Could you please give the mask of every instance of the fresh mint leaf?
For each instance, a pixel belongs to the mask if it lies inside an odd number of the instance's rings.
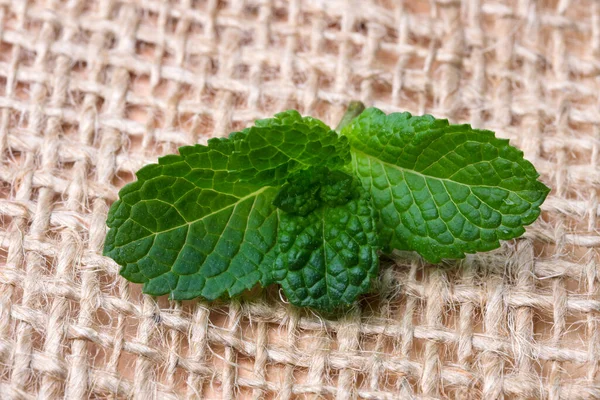
[[[456,125],[428,116],[414,117],[407,113],[387,114],[354,102],[337,128],[340,135],[320,121],[291,110],[261,121],[226,138],[209,140],[207,145],[181,147],[179,155],[169,155],[137,171],[137,181],[125,186],[109,211],[104,253],[121,265],[120,275],[133,282],[143,283],[143,292],[154,295],[168,294],[174,301],[202,297],[208,300],[234,296],[256,285],[280,284],[291,304],[330,311],[352,304],[358,295],[367,292],[378,270],[377,249],[415,250],[430,262],[498,248],[500,240],[518,237],[537,217],[549,189],[537,180],[538,174],[521,152],[489,131],[471,129],[469,125]]]
[[[306,216],[319,206],[322,202],[319,195],[321,188],[321,181],[322,183],[330,171],[325,167],[315,167],[299,171],[293,174],[288,178],[288,182],[283,185],[277,194],[273,202],[275,206],[288,213],[296,214]]]
[[[350,159],[348,142],[318,120],[300,117],[296,111],[288,111],[268,120],[258,121],[256,126],[234,133],[228,139],[210,139],[207,146],[199,145],[180,148],[180,155],[170,155],[159,159],[158,164],[148,165],[137,172],[137,182],[126,185],[119,193],[120,198],[110,209],[107,222],[110,229],[106,238],[104,252],[122,266],[120,272],[127,280],[144,284],[143,292],[154,295],[170,294],[170,298],[177,300],[203,297],[210,300],[223,296],[234,296],[253,286],[261,279],[262,263],[265,255],[270,253],[275,245],[278,231],[278,213],[272,202],[281,184],[294,172],[322,164],[334,168],[342,166]]]
[[[438,262],[443,258],[462,258],[467,253],[492,250],[499,247],[499,241],[515,238],[525,233],[524,226],[532,223],[540,215],[540,206],[550,190],[538,180],[538,174],[532,164],[525,160],[521,151],[509,145],[508,140],[496,138],[493,132],[473,129],[468,125],[449,125],[447,120],[440,120],[428,115],[416,117],[408,113],[395,113],[387,115],[374,107],[365,111],[340,132],[350,139],[353,169],[371,195],[374,206],[381,220],[379,232],[381,243],[386,249],[415,250],[430,262]]]
[[[343,205],[355,196],[355,190],[356,180],[353,176],[338,170],[329,172],[325,178],[319,194],[320,199],[330,206]]]
[[[258,120],[255,125],[242,131],[231,134],[229,139],[218,139],[222,147],[231,153],[227,166],[228,170],[236,171],[239,175],[240,180],[267,186],[275,186],[283,184],[292,173],[314,166],[321,166],[333,169],[338,169],[349,163],[351,158],[347,138],[339,136],[320,120],[310,117],[303,117],[296,111],[290,110],[277,114],[274,118]]]
[[[378,273],[376,214],[371,205],[369,194],[350,175],[334,170],[320,186],[320,190],[330,194],[338,182],[354,181],[343,196],[344,202],[339,198],[333,203],[323,201],[320,206],[307,215],[281,212],[276,255],[273,261],[273,281],[280,283],[286,296],[291,303],[298,306],[306,306],[329,311],[352,303],[358,295],[367,292],[371,285],[371,281]]]

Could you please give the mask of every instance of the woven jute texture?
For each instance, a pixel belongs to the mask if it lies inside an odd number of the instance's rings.
[[[600,210],[600,2],[588,0],[442,1],[241,0],[221,1],[18,1],[2,0],[0,12],[0,399],[108,398],[161,399],[190,398],[278,398],[386,399],[409,398],[600,398],[600,240],[598,217]],[[385,110],[430,114],[494,130],[522,149],[552,189],[541,216],[521,239],[504,243],[500,250],[434,266],[410,253],[384,258],[374,290],[346,314],[331,319],[289,306],[277,288],[255,290],[240,299],[210,303],[194,301],[178,303],[141,294],[140,287],[119,277],[117,264],[101,255],[107,210],[137,169],[186,144],[201,143],[291,107],[335,125],[353,98]]]

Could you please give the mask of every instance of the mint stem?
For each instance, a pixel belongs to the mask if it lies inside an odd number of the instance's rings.
[[[340,133],[343,128],[350,124],[352,120],[361,114],[365,109],[365,105],[360,101],[350,101],[350,102],[345,113],[336,128],[336,132]]]

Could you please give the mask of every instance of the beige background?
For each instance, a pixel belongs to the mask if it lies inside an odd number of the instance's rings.
[[[2,0],[0,10],[0,399],[103,398],[370,398],[600,398],[599,165],[600,135],[600,2],[590,0],[434,1],[235,0],[231,1],[13,1]],[[347,315],[333,321],[286,305],[276,288],[250,293],[245,300],[217,304],[175,303],[140,295],[140,287],[119,278],[116,264],[101,256],[107,209],[137,168],[179,147],[225,134],[283,109],[294,108],[335,124],[352,98],[388,111],[407,110],[417,114],[429,113],[493,130],[524,150],[553,190],[543,208],[543,214],[522,239],[505,243],[500,250],[442,266],[428,266],[410,254],[383,260],[378,289]]]

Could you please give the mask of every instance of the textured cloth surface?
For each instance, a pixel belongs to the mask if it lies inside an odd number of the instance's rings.
[[[0,1],[0,377],[0,399],[67,398],[336,398],[600,398],[599,190],[600,186],[600,2],[590,0],[436,1],[233,0],[229,1],[33,1]],[[107,209],[137,169],[184,144],[203,142],[290,107],[335,125],[352,98],[391,111],[426,113],[490,129],[522,149],[552,189],[540,218],[520,240],[507,242],[497,251],[438,266],[429,265],[409,253],[383,260],[376,291],[364,297],[350,313],[333,320],[288,306],[276,287],[234,301],[208,304],[194,301],[175,303],[142,295],[139,286],[121,279],[114,261],[101,256]]]

